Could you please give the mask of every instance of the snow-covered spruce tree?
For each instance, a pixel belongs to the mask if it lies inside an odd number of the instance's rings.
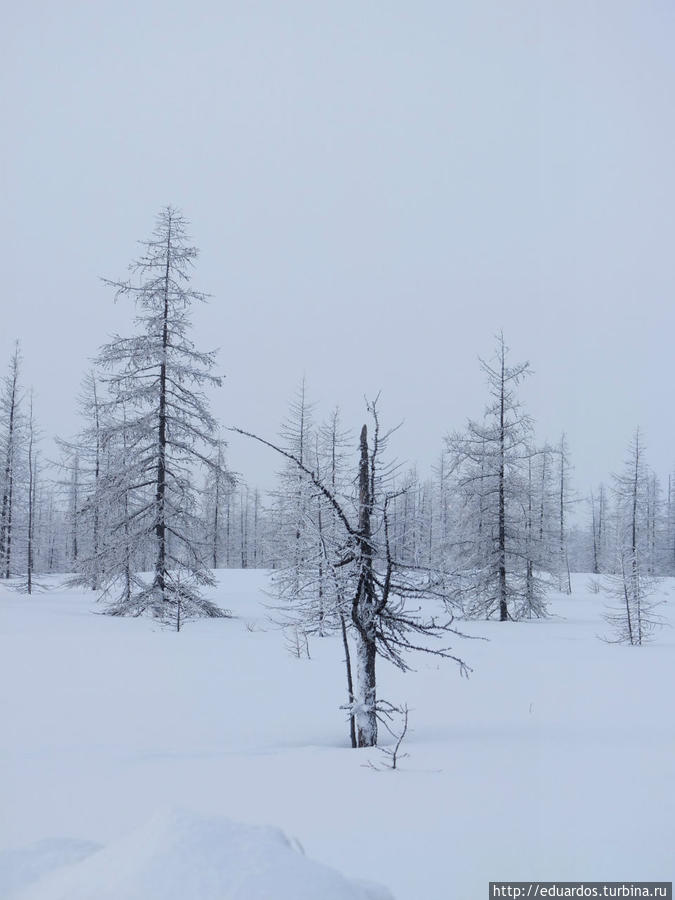
[[[546,615],[545,583],[538,573],[539,565],[533,533],[537,504],[533,497],[532,461],[535,456],[532,421],[523,411],[516,395],[516,387],[529,372],[529,363],[507,366],[507,347],[499,334],[494,364],[481,360],[481,367],[486,376],[490,397],[482,422],[469,421],[466,432],[452,435],[447,440],[459,510],[457,525],[462,536],[458,558],[461,568],[456,577],[453,600],[470,617],[490,617],[498,613],[499,621]]]
[[[115,489],[117,520],[107,522],[107,528],[117,534],[126,533],[122,545],[149,542],[152,547],[152,574],[150,582],[121,595],[108,609],[113,615],[139,615],[146,612],[177,625],[193,615],[224,617],[224,611],[202,597],[200,588],[214,584],[199,537],[202,532],[197,518],[196,481],[198,466],[214,467],[212,458],[218,447],[216,423],[208,408],[203,388],[220,385],[221,379],[212,373],[215,363],[215,353],[198,351],[189,337],[191,306],[207,297],[190,286],[191,270],[198,252],[189,242],[186,219],[170,206],[160,211],[152,237],[143,243],[144,253],[131,265],[132,279],[124,281],[108,281],[119,297],[130,297],[135,301],[137,333],[130,337],[117,337],[101,348],[97,363],[104,372],[109,396],[104,404],[107,432],[105,439],[117,454],[110,460],[106,490]],[[117,579],[127,563],[123,557],[104,575]]]
[[[353,690],[354,699],[350,709],[355,722],[354,747],[376,746],[378,709],[376,682],[376,660],[379,655],[405,671],[409,669],[408,652],[421,651],[456,660],[464,674],[468,667],[446,647],[437,648],[423,642],[430,638],[438,638],[449,632],[459,634],[451,626],[451,620],[439,624],[434,616],[425,614],[421,607],[425,600],[440,600],[437,585],[428,573],[398,562],[393,555],[390,534],[389,508],[397,492],[389,488],[393,468],[382,462],[388,436],[381,433],[376,407],[373,403],[368,405],[372,423],[370,440],[367,423],[362,426],[358,448],[358,476],[354,483],[356,489],[350,498],[342,498],[333,492],[327,478],[321,478],[309,462],[302,462],[292,453],[249,432],[236,428],[231,429],[257,440],[275,450],[293,463],[308,482],[334,511],[338,530],[336,549],[340,552],[331,563],[344,580],[352,633],[356,648],[356,673]]]
[[[639,645],[644,643],[654,629],[662,623],[656,611],[657,604],[653,601],[654,581],[648,573],[645,558],[649,554],[650,526],[649,507],[650,480],[645,458],[645,449],[639,427],[634,433],[622,473],[614,476],[614,493],[619,524],[616,572],[606,578],[605,591],[613,601],[605,616],[606,621],[612,626],[614,633],[613,641]]]

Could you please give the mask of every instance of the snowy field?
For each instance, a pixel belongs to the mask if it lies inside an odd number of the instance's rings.
[[[674,877],[673,823],[675,819],[675,631],[666,627],[645,648],[610,645],[599,640],[603,597],[587,590],[587,576],[575,576],[572,597],[553,596],[553,619],[514,624],[471,622],[463,628],[490,641],[453,641],[454,648],[475,671],[466,681],[452,662],[418,656],[416,670],[405,675],[379,662],[379,696],[411,707],[408,754],[399,771],[376,771],[365,764],[384,762],[379,751],[349,749],[341,644],[335,637],[310,641],[311,660],[290,657],[281,634],[265,618],[267,575],[253,571],[222,571],[216,601],[233,611],[235,619],[194,621],[178,635],[147,619],[114,619],[98,615],[90,595],[58,588],[30,597],[0,587],[1,782],[0,897],[19,896],[22,883],[38,899],[127,897],[102,885],[125,865],[149,879],[171,859],[176,896],[195,844],[194,865],[231,864],[225,851],[228,827],[245,846],[280,854],[293,872],[299,843],[307,858],[346,876],[386,885],[397,900],[477,900],[487,896],[488,880],[670,880]],[[66,869],[44,889],[35,880],[41,870],[85,858],[76,866],[89,888],[69,891]],[[316,865],[309,897],[386,896],[327,887],[331,873]],[[665,617],[674,620],[675,581],[661,581]],[[254,896],[291,900],[278,883]],[[279,831],[235,828],[224,819],[249,825],[276,827]],[[249,898],[234,889],[224,897]],[[98,877],[102,890],[90,893]]]

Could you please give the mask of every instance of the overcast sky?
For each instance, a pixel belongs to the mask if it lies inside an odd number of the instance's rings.
[[[382,391],[381,414],[387,424],[405,420],[392,449],[425,470],[439,453],[443,435],[481,413],[486,393],[476,357],[492,354],[494,333],[502,327],[514,361],[529,359],[535,373],[521,393],[542,440],[567,432],[581,492],[619,467],[633,427],[644,428],[651,462],[665,476],[675,461],[675,290],[675,5],[669,0],[491,0],[290,2],[25,0],[3,4],[1,46],[2,188],[0,365],[4,366],[18,336],[44,433],[69,433],[76,427],[74,396],[89,359],[113,331],[129,331],[130,308],[114,302],[99,276],[122,278],[161,206],[174,203],[191,220],[195,243],[202,249],[193,284],[214,297],[194,314],[201,349],[218,348],[226,382],[213,404],[219,419],[273,436],[303,373],[321,414],[338,402],[355,428],[362,420],[363,396]],[[278,461],[237,437],[230,440],[230,462],[252,482],[268,484]]]

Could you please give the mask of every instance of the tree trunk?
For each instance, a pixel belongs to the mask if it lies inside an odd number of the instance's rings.
[[[9,407],[7,440],[4,471],[4,488],[2,501],[1,524],[1,541],[2,559],[5,577],[9,578],[10,573],[11,539],[12,496],[14,463],[15,427],[17,407],[17,388],[19,368],[18,343],[11,364],[11,387],[9,401]]]
[[[14,473],[12,469],[10,475],[8,497],[8,507],[6,531],[5,564],[5,578],[9,580],[11,573],[11,557],[12,535],[13,496],[14,486]]]
[[[165,506],[166,484],[166,448],[167,444],[166,417],[167,368],[169,301],[169,277],[171,261],[171,221],[169,220],[167,235],[166,264],[164,283],[164,298],[162,333],[163,356],[160,368],[160,385],[158,427],[158,454],[156,496],[156,517],[155,530],[157,541],[157,550],[155,568],[154,586],[162,603],[166,600],[165,588],[166,582],[166,515]]]
[[[638,558],[638,499],[640,456],[639,431],[635,439],[635,460],[632,496],[631,547],[632,590],[635,613],[635,624],[637,628],[637,637],[634,643],[642,644],[642,629],[640,603],[640,592]]]
[[[526,526],[526,546],[527,550],[526,569],[526,600],[528,615],[531,619],[534,602],[534,585],[532,551],[532,539],[533,497],[532,493],[533,489],[532,484],[532,462],[531,457],[528,460],[528,502]]]
[[[376,649],[374,641],[366,639],[357,629],[356,639],[357,649],[357,686],[358,694],[355,715],[358,747],[367,747],[376,746],[377,742],[376,691],[376,673],[375,669]]]
[[[212,564],[214,570],[218,568],[218,543],[219,527],[220,505],[220,457],[218,460],[218,468],[216,475],[214,506],[213,534],[212,553]]]
[[[598,526],[598,565],[599,573],[603,568],[603,562],[604,558],[603,547],[603,537],[604,515],[605,500],[604,495],[604,486],[601,484],[599,492]]]
[[[501,353],[501,375],[500,408],[499,480],[498,489],[499,504],[498,521],[499,563],[499,615],[500,621],[506,621],[508,617],[506,567],[506,539],[505,516],[505,351],[502,344]]]
[[[355,722],[353,707],[354,701],[354,692],[350,652],[344,615],[340,613],[341,628],[343,644],[345,655],[346,674],[348,691],[348,701],[350,709],[350,714],[349,718],[350,724],[350,739],[352,748],[357,748],[357,744]]]
[[[372,500],[369,476],[369,459],[367,433],[367,426],[363,425],[360,438],[359,491],[359,518],[358,551],[360,562],[360,577],[356,596],[353,603],[352,616],[356,631],[357,669],[357,691],[355,712],[357,747],[368,747],[377,745],[376,682],[375,606],[373,560],[371,537],[371,512]]]
[[[592,524],[593,557],[593,574],[599,574],[598,553],[598,544],[596,528],[595,499],[592,491],[591,494]]]
[[[559,497],[559,517],[560,521],[559,548],[560,555],[559,564],[559,588],[568,594],[572,594],[571,585],[571,579],[569,575],[569,568],[567,560],[567,552],[565,536],[565,507],[566,503],[565,476],[567,465],[567,449],[566,445],[565,434],[563,433],[560,444],[560,474]],[[566,574],[566,581],[563,586],[563,579]]]
[[[34,470],[33,442],[34,438],[33,434],[32,411],[31,407],[31,415],[28,460],[29,479],[28,486],[28,515],[27,538],[27,577],[26,586],[28,594],[32,594],[33,554],[34,507],[34,489],[36,474]]]
[[[101,442],[100,415],[96,385],[96,380],[92,377],[94,412],[96,437],[95,450],[94,493],[93,547],[94,567],[92,578],[92,591],[98,591],[100,584],[100,573],[99,542],[100,522],[99,501],[100,493],[99,489],[100,475],[100,460]]]

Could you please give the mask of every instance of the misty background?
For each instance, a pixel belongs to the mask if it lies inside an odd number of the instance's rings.
[[[380,412],[386,426],[405,420],[391,450],[424,471],[440,454],[443,435],[480,415],[487,395],[476,357],[491,357],[495,332],[502,328],[514,362],[529,359],[535,372],[521,392],[542,441],[568,433],[577,490],[584,492],[619,467],[634,426],[644,428],[649,462],[663,476],[673,467],[672,382],[675,186],[675,124],[673,114],[675,7],[669,2],[362,2],[27,2],[3,5],[2,69],[1,366],[7,365],[16,337],[22,344],[24,382],[36,388],[36,414],[46,438],[77,430],[75,394],[91,357],[110,334],[129,332],[134,311],[99,280],[124,277],[159,208],[170,203],[184,210],[201,253],[192,283],[213,298],[195,313],[195,339],[200,349],[218,348],[226,385],[214,396],[213,411],[221,421],[273,436],[303,375],[320,417],[338,402],[354,430],[363,420],[363,396],[382,392]],[[252,484],[269,485],[279,464],[272,453],[232,436],[229,463]]]

